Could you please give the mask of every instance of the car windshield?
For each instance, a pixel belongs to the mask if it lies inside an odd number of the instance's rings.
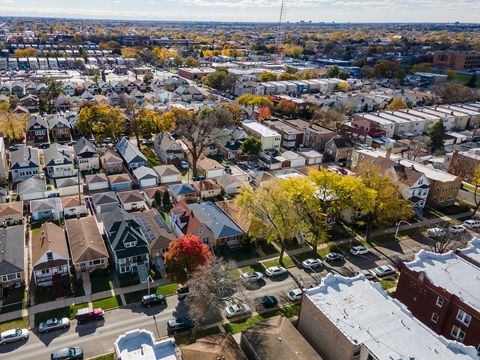
[[[74,348],[69,348],[69,356],[75,356],[76,354],[76,349]]]
[[[17,335],[21,335],[22,333],[22,329],[16,329],[15,334]]]

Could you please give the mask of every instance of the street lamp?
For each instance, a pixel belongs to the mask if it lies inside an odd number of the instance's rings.
[[[398,222],[397,225],[395,235],[395,237],[397,237],[399,230],[399,226],[403,223],[408,224],[406,225],[410,225],[412,224],[404,220],[402,220]]]

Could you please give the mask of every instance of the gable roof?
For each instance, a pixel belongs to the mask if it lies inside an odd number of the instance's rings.
[[[196,190],[189,184],[183,183],[179,184],[173,184],[168,186],[169,192],[173,195],[180,196],[178,195],[183,195],[196,194]]]
[[[146,158],[137,147],[132,144],[127,138],[123,138],[116,144],[116,148],[119,153],[128,164],[136,162],[147,162]]]
[[[229,360],[247,360],[247,358],[231,335],[227,333],[221,333],[198,339],[195,343],[182,347],[181,350],[183,360],[214,360],[218,359]]]
[[[122,158],[117,154],[117,152],[112,149],[108,149],[101,157],[101,159],[102,163],[106,163],[106,164],[110,163],[114,163],[123,162]]]
[[[31,129],[33,126],[38,125],[42,128],[46,129],[44,130],[48,129],[48,125],[45,119],[42,117],[38,115],[31,115],[33,116],[29,116],[27,120],[27,130]]]
[[[193,204],[187,205],[194,214],[196,218],[211,230],[215,237],[218,239],[242,235],[243,231],[217,206],[212,202],[209,201],[198,204]]]
[[[192,183],[193,187],[197,189],[199,192],[206,191],[221,189],[221,186],[211,179],[205,179],[207,180],[196,181]]]
[[[21,195],[32,190],[35,191],[46,191],[46,187],[45,180],[39,177],[36,176],[29,178],[17,184],[17,195]]]
[[[151,168],[145,166],[141,166],[133,171],[133,173],[136,179],[140,180],[147,179],[155,178],[156,179],[158,178],[157,173]]]
[[[75,207],[85,205],[85,199],[83,195],[81,195],[80,200],[80,202],[78,195],[74,195],[70,196],[62,197],[61,198],[62,205],[64,209],[67,208]]]
[[[224,169],[224,166],[222,165],[217,161],[206,157],[198,161],[197,166],[201,169],[205,171],[213,170],[218,169]]]
[[[57,114],[56,115],[48,116],[47,121],[51,130],[60,129],[68,129],[70,128],[70,124],[66,118]]]
[[[25,241],[24,237],[25,233],[24,225],[19,225],[15,226],[11,226],[6,228],[0,228],[0,276],[23,271],[25,266],[24,261]]]
[[[125,203],[129,203],[136,202],[144,201],[144,199],[141,193],[137,190],[133,190],[129,191],[126,191],[118,192],[117,195],[120,201],[121,202],[125,204]]]
[[[131,182],[132,180],[128,174],[124,173],[120,174],[111,175],[107,176],[108,180],[111,184],[123,183],[127,182]]]
[[[23,201],[17,201],[19,202],[4,203],[0,204],[0,217],[10,216],[15,215],[22,215],[23,213]]]
[[[143,192],[149,199],[154,200],[156,192],[158,191],[161,193],[162,197],[162,200],[165,192],[168,191],[166,186],[155,186],[157,187],[153,187],[147,188],[142,190]]]
[[[96,149],[93,143],[88,140],[84,137],[81,137],[73,146],[74,151],[77,156],[84,156],[91,157],[98,156]]]
[[[151,250],[159,250],[168,248],[169,244],[176,239],[176,236],[166,224],[161,214],[155,209],[150,209],[146,211],[133,213],[132,214],[136,221],[140,224],[142,231],[145,236]]]
[[[102,237],[94,217],[92,216],[82,218],[66,220],[66,228],[68,237],[68,241],[73,262],[78,264],[78,263],[96,259],[107,258],[109,256]]]
[[[63,210],[62,203],[61,199],[57,197],[53,198],[43,199],[38,200],[34,200],[30,201],[30,212],[34,212],[53,211],[61,211]]]
[[[97,193],[91,195],[92,201],[95,206],[101,205],[114,204],[118,204],[119,202],[115,192],[111,191],[107,191],[109,192]]]
[[[164,165],[156,166],[152,169],[161,177],[162,176],[166,176],[181,175],[181,173],[174,165],[170,164],[168,165]]]
[[[108,182],[108,180],[107,175],[103,173],[98,173],[100,174],[95,174],[87,175],[85,176],[85,180],[86,184],[90,184],[99,183]]]
[[[216,205],[228,216],[246,233],[248,233],[250,229],[252,220],[252,216],[248,213],[242,212],[241,208],[236,204],[234,200],[227,200],[223,201],[216,202]]]
[[[35,266],[40,264],[36,264],[44,254],[48,252],[54,252],[67,259],[69,258],[69,255],[64,230],[56,224],[50,222],[44,222],[37,231],[33,232],[32,237],[32,264]]]
[[[27,167],[39,167],[40,161],[39,153],[38,149],[27,146],[21,146],[15,151],[10,152],[9,163],[10,161],[10,169],[12,170]],[[24,162],[26,166],[21,166]]]
[[[69,164],[73,163],[70,153],[69,149],[58,144],[54,142],[49,148],[44,150],[45,164],[47,166],[55,166]]]

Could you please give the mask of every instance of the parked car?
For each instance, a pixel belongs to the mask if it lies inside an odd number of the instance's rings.
[[[370,253],[370,249],[364,246],[354,246],[351,250],[350,248],[350,253],[355,256],[364,255],[366,255]]]
[[[380,266],[374,269],[375,275],[379,278],[383,278],[389,276],[395,275],[396,274],[396,270],[393,266],[389,265],[383,265],[385,266]]]
[[[226,317],[229,318],[241,316],[250,314],[251,313],[251,309],[250,308],[247,304],[243,303],[235,303],[228,306],[224,309]]]
[[[153,305],[161,304],[165,304],[166,302],[166,297],[162,295],[152,294],[148,295],[146,295],[142,297],[142,304],[147,307],[149,307]]]
[[[179,318],[171,319],[167,321],[167,332],[169,335],[175,333],[189,330],[195,327],[195,320],[188,317],[183,317],[185,318]]]
[[[323,262],[320,259],[316,258],[310,258],[302,262],[302,267],[306,269],[310,269],[322,267],[323,266]]]
[[[369,270],[365,269],[367,270],[361,270],[356,272],[355,275],[356,276],[360,274],[362,274],[364,275],[366,279],[371,280],[375,278],[376,276],[374,271],[373,270]]]
[[[296,289],[290,290],[287,294],[288,299],[293,302],[301,300],[302,295],[303,291],[302,289],[298,288]]]
[[[464,221],[463,225],[467,228],[479,228],[480,226],[480,220],[469,219],[469,220]]]
[[[182,300],[186,298],[189,293],[189,288],[187,287],[182,287],[177,289],[177,296],[179,300]]]
[[[433,237],[433,238],[437,237],[441,237],[446,235],[446,234],[445,230],[441,228],[435,227],[436,228],[431,228],[427,230],[427,234],[429,237]]]
[[[84,355],[83,350],[81,347],[72,347],[68,348],[64,348],[55,352],[51,352],[51,360],[82,360],[84,359]]]
[[[267,268],[265,272],[267,276],[271,277],[275,277],[283,275],[287,273],[287,270],[283,267],[277,266],[273,266],[268,268]]]
[[[29,339],[29,333],[28,329],[11,329],[0,333],[0,343],[1,345],[5,345],[9,343],[25,340]]]
[[[260,281],[262,278],[263,280],[263,274],[259,272],[245,272],[247,273],[243,273],[240,277],[243,282],[248,283],[252,283]]]
[[[328,254],[323,258],[329,263],[332,263],[337,262],[345,260],[344,259],[343,255],[342,255],[338,253],[333,252]]]
[[[104,316],[104,311],[100,308],[92,309],[94,308],[86,307],[88,308],[79,309],[76,314],[76,318],[79,324],[82,324],[88,322],[100,320],[103,320]]]
[[[189,169],[189,165],[187,161],[182,160],[181,162],[180,160],[180,167],[183,169]]]
[[[259,298],[258,303],[262,305],[263,307],[268,308],[274,307],[278,305],[278,301],[276,297],[274,296],[267,295]]]
[[[153,146],[154,143],[153,140],[149,139],[143,139],[141,142],[142,145],[151,146]]]
[[[462,225],[451,225],[448,230],[449,230],[450,233],[454,234],[458,234],[462,233],[466,231],[466,227]]]
[[[70,326],[70,320],[67,318],[53,318],[39,324],[39,332],[42,333],[46,333],[53,330],[61,329],[65,329]]]

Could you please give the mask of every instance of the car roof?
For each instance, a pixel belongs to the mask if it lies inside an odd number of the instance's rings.
[[[18,329],[9,329],[11,330],[7,330],[1,333],[0,336],[3,337],[15,334]]]

